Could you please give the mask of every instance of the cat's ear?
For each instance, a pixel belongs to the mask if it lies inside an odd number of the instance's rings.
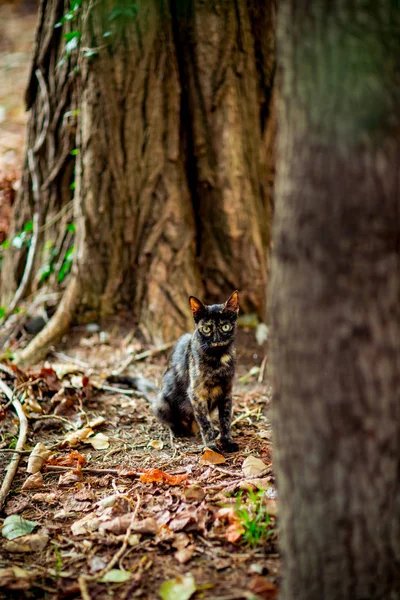
[[[205,307],[203,303],[195,297],[194,296],[190,296],[189,298],[189,302],[192,314],[195,321],[199,319],[204,311],[205,311]]]
[[[238,313],[239,311],[239,300],[238,291],[234,291],[230,297],[225,303],[223,311],[226,311]]]

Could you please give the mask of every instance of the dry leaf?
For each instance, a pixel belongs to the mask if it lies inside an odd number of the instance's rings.
[[[28,490],[39,489],[43,487],[44,485],[44,481],[43,476],[41,472],[37,472],[37,473],[30,475],[26,480],[22,486],[21,490]]]
[[[39,552],[44,549],[47,544],[49,540],[49,536],[45,534],[33,534],[20,537],[16,540],[8,541],[3,544],[3,548],[9,552],[16,553],[20,553]]]
[[[99,529],[100,521],[95,515],[96,514],[92,513],[76,521],[71,525],[71,530],[73,535],[89,534]]]
[[[21,512],[31,504],[28,498],[21,496],[17,496],[10,499],[7,503],[5,507],[5,514],[8,515],[16,514]]]
[[[103,449],[107,449],[109,446],[109,437],[104,434],[100,432],[93,436],[89,437],[82,441],[86,444],[91,444],[94,448],[98,450]]]
[[[166,473],[158,469],[149,469],[144,472],[140,477],[140,481],[144,483],[166,483],[172,486],[178,485],[187,479],[187,474],[174,476]]]
[[[92,427],[84,427],[84,428],[73,431],[67,434],[62,442],[60,442],[59,447],[63,447],[67,445],[71,446],[71,447],[79,445],[80,442],[84,440],[90,435],[94,433]]]
[[[32,496],[31,498],[33,501],[42,502],[52,505],[57,503],[58,496],[59,494],[54,493],[42,492],[41,493],[37,493]]]
[[[27,470],[28,473],[34,474],[40,471],[42,467],[44,462],[50,457],[51,453],[42,442],[38,442],[29,456]]]
[[[151,440],[148,445],[152,448],[158,450],[162,450],[164,445],[162,440]]]
[[[5,588],[13,590],[26,590],[30,588],[32,581],[36,580],[38,576],[38,573],[33,571],[28,571],[19,567],[15,565],[11,567],[0,569],[0,588]]]
[[[54,363],[51,365],[57,376],[60,380],[67,375],[74,373],[80,373],[82,372],[82,368],[73,363]]]
[[[250,455],[243,461],[242,470],[245,476],[255,476],[259,475],[267,469],[268,467],[262,460],[254,456]]]
[[[61,474],[58,481],[58,485],[61,486],[68,486],[76,483],[82,480],[83,479],[83,475],[81,471],[82,470],[77,470],[73,471],[70,471],[66,473]]]
[[[228,541],[232,543],[236,542],[240,539],[244,532],[244,530],[239,521],[235,521],[229,525],[225,533],[225,536]]]
[[[129,513],[101,524],[99,528],[100,531],[109,531],[118,535],[124,533],[132,523],[133,513]],[[132,533],[146,533],[154,535],[157,533],[158,527],[157,521],[152,516],[139,521],[135,521],[131,528]]]
[[[177,534],[176,535],[173,542],[172,541],[172,546],[178,550],[181,550],[185,548],[189,545],[190,541],[190,539],[188,535],[182,532],[181,532]]]
[[[176,560],[181,564],[185,564],[190,561],[193,555],[195,550],[195,546],[191,545],[176,552],[174,556],[175,556]]]
[[[105,418],[101,416],[98,416],[89,421],[88,426],[94,429],[94,428],[99,426],[104,423],[105,423],[106,419]]]
[[[226,460],[224,456],[214,451],[207,448],[203,454],[200,459],[200,465],[214,465],[221,464],[226,462]]]
[[[277,586],[265,578],[257,575],[258,576],[253,577],[249,585],[249,590],[264,600],[273,600],[277,598],[278,592]]]
[[[65,455],[55,456],[57,455],[50,456],[47,462],[49,465],[64,466],[72,466],[79,467],[85,464],[86,460],[86,457],[75,450],[72,450],[71,452]]]
[[[184,496],[186,501],[188,502],[192,502],[196,501],[200,502],[204,499],[205,495],[205,493],[203,489],[199,486],[195,485],[189,487],[184,490]]]

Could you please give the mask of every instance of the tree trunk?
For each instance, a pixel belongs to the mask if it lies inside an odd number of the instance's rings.
[[[331,2],[283,0],[278,7],[278,67],[281,73],[279,90],[280,106],[272,278],[272,312],[274,325],[275,453],[280,503],[280,538],[284,569],[282,598],[286,600],[400,599],[400,207],[399,184],[400,152],[399,104],[400,8],[355,0],[351,5],[337,1]]]
[[[75,186],[74,215],[76,234],[74,257],[75,271],[81,289],[77,311],[83,319],[97,319],[128,306],[147,338],[160,342],[172,339],[190,325],[187,298],[191,293],[211,301],[223,298],[234,289],[240,288],[243,307],[264,316],[271,214],[271,176],[273,169],[274,120],[269,118],[274,74],[274,0],[259,8],[255,0],[217,1],[150,0],[136,4],[109,0],[93,3],[83,2],[73,19],[66,20],[61,31],[70,35],[79,27],[76,46],[65,53],[65,42],[55,25],[74,4],[59,0],[41,3],[36,53],[28,95],[31,112],[28,154],[40,138],[40,152],[34,150],[39,192],[36,201],[31,189],[33,176],[28,164],[24,174],[24,191],[17,204],[14,231],[18,231],[39,207],[41,226],[71,200],[70,185]],[[33,271],[34,275],[42,265],[47,240],[56,236],[61,261],[73,241],[69,227],[69,246],[62,243],[70,212],[40,237]],[[15,250],[10,252],[2,276],[4,290],[14,291],[22,275],[15,269],[19,258],[24,265],[25,257]],[[63,128],[62,114],[55,118],[61,92],[72,121],[73,140]],[[49,91],[50,107],[36,78],[39,68]],[[43,116],[48,109],[53,129],[47,127]],[[267,42],[263,40],[262,27],[268,28]],[[50,91],[55,71],[57,81]],[[268,169],[262,164],[269,155]]]

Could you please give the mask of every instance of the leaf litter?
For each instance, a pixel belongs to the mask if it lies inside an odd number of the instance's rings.
[[[109,598],[109,590],[118,589],[125,597],[154,598],[220,598],[237,591],[237,597],[272,597],[279,583],[279,559],[276,549],[276,534],[272,534],[266,543],[250,548],[243,536],[243,527],[236,510],[238,493],[243,494],[244,501],[252,490],[266,490],[262,498],[274,526],[277,502],[271,463],[271,431],[268,419],[260,410],[270,402],[269,387],[251,382],[236,385],[233,434],[241,446],[238,453],[227,455],[207,449],[203,452],[198,439],[175,439],[172,446],[168,431],[154,418],[145,400],[138,394],[129,397],[117,391],[102,391],[99,382],[116,366],[126,360],[126,338],[139,355],[144,347],[127,336],[121,337],[115,325],[105,346],[97,345],[95,349],[79,344],[79,329],[66,351],[66,364],[47,362],[29,371],[17,370],[13,384],[22,386],[29,423],[28,456],[23,456],[4,513],[36,524],[36,531],[24,531],[1,550],[0,586],[6,589],[32,590],[36,597],[57,597],[61,593],[80,598],[87,589],[90,597]],[[166,357],[161,354],[154,357],[142,362],[135,372],[159,382],[166,365]],[[0,426],[0,432],[13,433],[15,426],[13,413],[8,409]],[[267,576],[256,581],[251,566],[258,562],[268,565]],[[239,367],[239,375],[248,373],[254,363],[248,362]],[[5,468],[9,455],[0,454],[0,461]],[[88,364],[87,369],[75,365]]]

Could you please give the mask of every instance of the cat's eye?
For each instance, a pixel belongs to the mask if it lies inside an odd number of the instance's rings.
[[[205,325],[202,327],[202,331],[206,334],[210,333],[211,331],[211,327],[207,325]]]
[[[226,323],[221,326],[222,331],[226,332],[230,330],[231,328],[231,326],[227,323]]]

